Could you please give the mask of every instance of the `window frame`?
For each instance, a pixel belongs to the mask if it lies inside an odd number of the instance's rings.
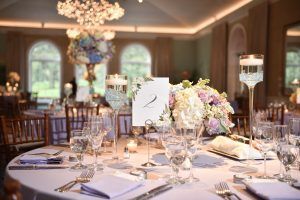
[[[147,75],[151,76],[152,74],[152,59],[153,57],[150,50],[149,49],[146,45],[139,43],[130,43],[123,47],[119,57],[120,61],[120,74],[122,74],[122,70],[123,66],[124,63],[139,64],[143,64],[148,65],[150,69],[150,73]],[[140,46],[145,49],[149,56],[149,63],[145,62],[133,62],[131,61],[123,62],[123,58],[122,60],[123,55],[126,51],[128,49],[133,46]]]
[[[35,42],[30,46],[27,56],[28,56],[27,63],[28,61],[28,65],[27,84],[28,91],[32,92],[32,80],[31,82],[32,75],[31,77],[32,71],[32,63],[33,61],[46,62],[58,62],[59,64],[59,85],[58,90],[59,88],[59,94],[58,98],[61,98],[62,86],[63,71],[62,66],[62,62],[63,62],[61,50],[58,46],[51,41],[49,40],[39,40]],[[57,50],[59,56],[59,60],[43,59],[32,59],[31,56],[33,51],[36,46],[40,45],[43,44],[47,44],[52,46],[53,47]],[[39,99],[43,98],[44,99],[49,99],[52,97],[38,97]]]

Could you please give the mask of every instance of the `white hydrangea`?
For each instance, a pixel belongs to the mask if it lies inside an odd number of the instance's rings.
[[[175,106],[173,112],[173,116],[176,122],[177,122],[183,126],[188,127],[195,123],[198,123],[202,121],[204,113],[204,105],[199,98],[198,95],[193,88],[186,88],[186,89],[178,91],[175,96],[176,101]]]

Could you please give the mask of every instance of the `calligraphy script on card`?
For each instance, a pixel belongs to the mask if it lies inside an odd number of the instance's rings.
[[[168,106],[169,96],[169,78],[151,78],[151,81],[144,81],[138,83],[139,85],[138,90],[134,91],[135,95],[132,104],[132,126],[144,126],[147,119],[154,121],[154,122],[158,120],[160,116],[163,112],[166,104]]]

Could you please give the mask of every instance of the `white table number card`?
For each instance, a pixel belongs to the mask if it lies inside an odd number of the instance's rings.
[[[168,105],[169,101],[169,78],[138,78],[136,82],[138,85],[133,86],[132,112],[132,126],[145,126],[145,121],[149,119],[153,121],[153,122],[157,121],[164,110],[166,105]]]

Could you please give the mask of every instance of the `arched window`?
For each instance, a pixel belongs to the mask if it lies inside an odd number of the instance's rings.
[[[131,93],[131,83],[134,77],[141,77],[150,76],[151,74],[151,55],[148,49],[144,46],[140,44],[133,44],[128,46],[122,51],[121,56],[121,74],[127,75],[128,79],[128,86],[129,96]]]
[[[289,48],[286,53],[286,59],[285,78],[285,86],[286,88],[290,88],[293,87],[289,84],[295,79],[299,79],[300,75],[300,49],[296,47],[294,48]]]
[[[29,64],[28,85],[29,91],[38,92],[38,97],[45,98],[60,98],[61,72],[61,56],[59,51],[57,47],[51,43],[46,41],[42,41],[33,45],[29,52]]]
[[[105,79],[107,68],[106,64],[97,64],[94,69],[96,76],[96,80],[94,83],[94,88],[96,93],[101,93],[99,94],[104,95],[105,89]],[[84,78],[86,73],[87,73],[86,66],[84,65],[75,64],[75,73],[76,81],[78,86],[88,86],[88,80],[87,82]]]

